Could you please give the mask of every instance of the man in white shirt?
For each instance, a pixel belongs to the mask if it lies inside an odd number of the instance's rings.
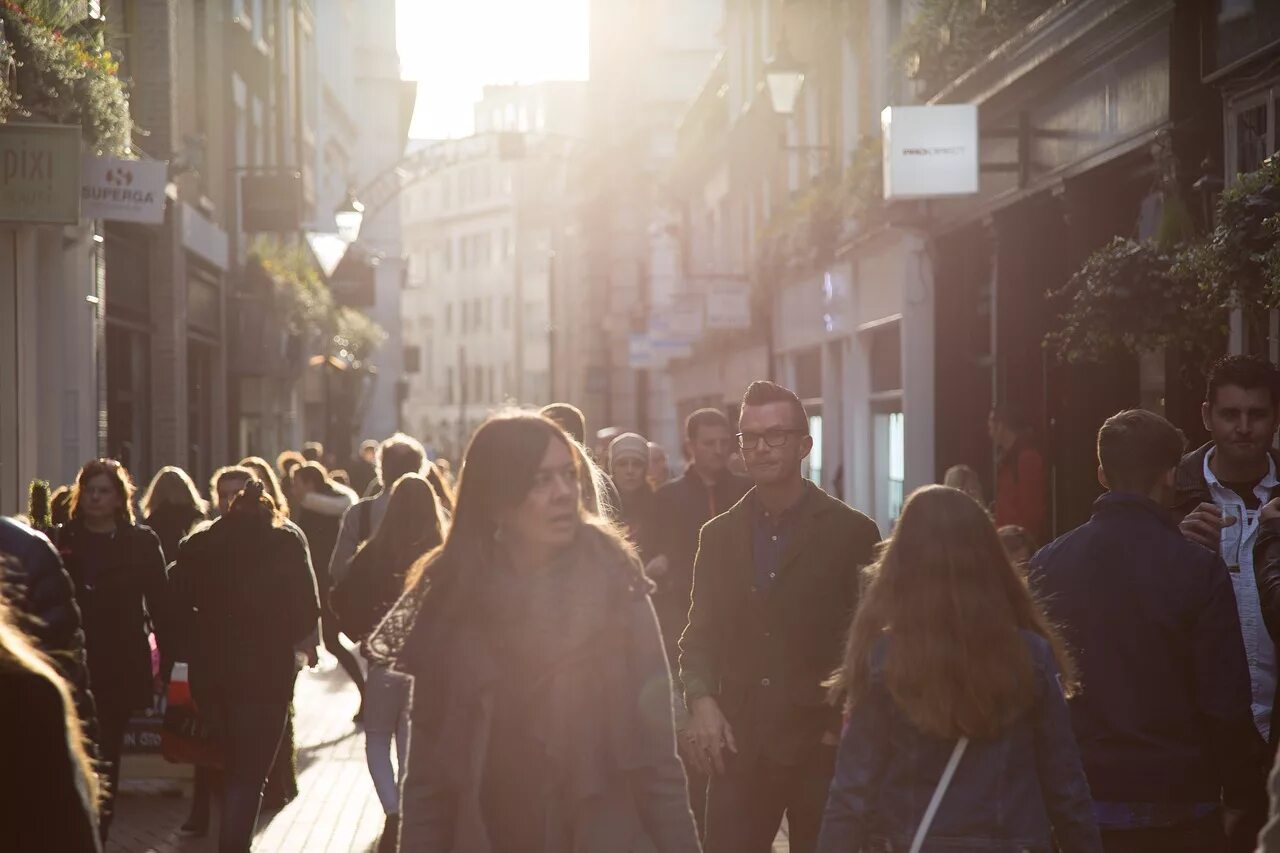
[[[1280,370],[1264,359],[1251,356],[1229,356],[1218,361],[1211,369],[1201,415],[1212,442],[1183,458],[1177,473],[1177,506],[1185,516],[1179,526],[1185,538],[1219,551],[1231,574],[1250,673],[1254,722],[1261,736],[1271,740],[1277,681],[1276,649],[1263,621],[1254,569],[1254,550],[1263,506],[1280,495],[1277,462],[1280,456],[1273,448],[1277,428],[1280,399]]]

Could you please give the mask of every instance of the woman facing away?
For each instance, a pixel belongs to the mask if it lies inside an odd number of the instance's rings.
[[[928,851],[981,850],[1036,853],[1100,853],[1102,846],[1063,694],[1074,689],[1072,662],[1003,549],[989,516],[970,496],[946,486],[921,488],[907,501],[891,540],[869,573],[871,581],[851,628],[844,665],[835,678],[834,695],[846,699],[850,717],[840,747],[818,847],[821,853],[922,849]],[[930,826],[924,816],[937,796],[941,799]],[[955,771],[948,786],[942,781],[949,766]]]
[[[200,522],[208,519],[209,505],[199,494],[193,482],[183,469],[172,466],[165,466],[153,477],[140,502],[140,509],[144,517],[146,526],[150,527],[159,537],[166,564],[176,559],[178,543]]]
[[[296,673],[294,646],[314,630],[319,607],[305,540],[295,526],[285,524],[259,479],[242,481],[243,485],[223,516],[183,540],[169,581],[175,608],[194,617],[188,652],[192,693],[200,709],[221,737],[225,776],[219,843],[219,853],[248,852],[261,805],[264,784],[284,731]]]
[[[0,799],[0,846],[15,853],[55,850],[61,853],[98,853],[101,849],[98,833],[98,777],[93,769],[81,724],[65,681],[18,627],[16,616],[0,595],[0,788],[6,793]],[[0,579],[3,575],[4,560],[0,557]]]
[[[82,620],[90,684],[97,712],[100,754],[106,783],[100,827],[105,842],[111,821],[125,731],[132,712],[149,707],[155,694],[148,626],[154,631],[163,659],[170,659],[165,564],[159,539],[149,528],[136,524],[132,506],[134,487],[125,468],[114,459],[96,459],[83,465],[73,489],[69,521],[60,528],[55,541],[73,585]]]
[[[405,474],[394,484],[383,520],[373,537],[363,544],[353,558],[349,570],[330,598],[343,632],[362,641],[375,628],[406,589],[406,577],[414,584],[422,573],[426,556],[442,544],[446,523],[442,503],[433,486],[420,474]],[[395,852],[400,818],[399,779],[403,777],[408,752],[410,683],[407,677],[375,661],[370,663],[366,691],[364,727],[368,768],[387,821],[378,851]],[[399,767],[393,767],[390,754],[394,735]]]
[[[444,544],[429,560],[423,573],[382,622],[369,645],[372,654],[395,657],[397,668],[415,677],[411,747],[402,798],[401,849],[432,853],[620,853],[656,849],[657,853],[695,853],[699,847],[676,752],[669,673],[645,578],[633,551],[608,523],[584,510],[580,472],[594,470],[554,423],[538,415],[515,413],[492,417],[477,430],[464,457],[453,520]]]
[[[321,603],[321,638],[325,647],[337,660],[356,686],[363,700],[365,689],[364,674],[355,656],[341,641],[337,621],[328,604],[332,583],[329,573],[331,558],[338,539],[343,515],[357,500],[355,493],[330,479],[325,468],[319,462],[307,462],[294,468],[289,483],[293,509],[292,520],[301,528],[307,539]],[[362,720],[362,713],[357,713],[356,721]]]

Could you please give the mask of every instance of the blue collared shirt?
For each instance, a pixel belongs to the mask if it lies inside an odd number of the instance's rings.
[[[752,506],[752,530],[754,577],[754,589],[758,592],[769,592],[783,567],[783,561],[796,531],[800,514],[799,510],[810,496],[807,487],[802,497],[790,507],[780,513],[773,513],[765,508],[758,498],[753,495]]]

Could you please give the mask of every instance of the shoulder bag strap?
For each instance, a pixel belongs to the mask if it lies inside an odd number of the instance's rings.
[[[957,742],[953,750],[915,835],[909,853],[920,853],[933,821],[949,787],[969,742],[968,737],[961,737]]]

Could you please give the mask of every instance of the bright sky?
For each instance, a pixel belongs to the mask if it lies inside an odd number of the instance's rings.
[[[587,0],[397,0],[397,41],[403,78],[419,80],[418,100],[410,136],[417,138],[461,137],[473,133],[473,106],[486,84],[533,83],[551,80],[586,80],[588,67]]]

